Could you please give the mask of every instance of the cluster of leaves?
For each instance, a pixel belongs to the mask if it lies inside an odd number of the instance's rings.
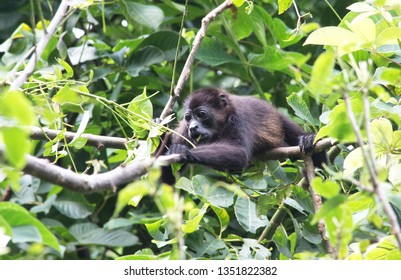
[[[401,189],[399,85],[400,74],[401,7],[394,1],[377,0],[371,3],[337,0],[330,7],[327,1],[233,1],[236,6],[225,11],[212,22],[201,45],[188,83],[181,98],[193,89],[205,86],[220,87],[239,94],[254,95],[272,102],[295,121],[318,133],[319,137],[331,137],[337,140],[339,149],[333,150],[332,163],[312,183],[314,190],[324,198],[324,205],[317,214],[309,192],[300,186],[302,162],[281,161],[256,162],[241,175],[230,175],[199,166],[188,167],[179,176],[175,186],[160,184],[160,169],[153,169],[143,179],[121,187],[120,191],[89,194],[74,193],[61,187],[28,175],[20,176],[28,153],[48,158],[59,166],[90,174],[112,169],[119,165],[151,157],[165,128],[153,122],[165,105],[187,55],[202,18],[217,5],[217,1],[115,1],[71,1],[72,9],[67,19],[50,40],[43,54],[37,61],[36,70],[20,92],[3,87],[0,99],[0,222],[0,234],[13,237],[6,253],[0,249],[2,259],[38,258],[145,259],[304,259],[329,257],[356,259],[400,259],[401,255],[391,231],[389,220],[370,182],[374,176],[367,167],[363,151],[373,149],[377,178],[397,216],[401,221]],[[0,46],[0,78],[5,85],[22,69],[35,44],[43,37],[58,1],[20,1],[6,3],[2,20],[13,18],[18,7],[19,21],[4,26],[9,35]],[[126,150],[108,148],[99,150],[86,144],[82,132],[128,138]],[[34,125],[59,130],[57,138],[46,141],[31,141],[27,127]],[[325,221],[329,239],[337,255],[328,255],[317,226],[320,219]],[[357,128],[367,145],[357,148]],[[65,139],[65,131],[77,132],[72,142]],[[178,119],[183,114],[180,105],[176,108]],[[357,127],[350,122],[350,115],[355,116]],[[333,8],[345,17],[336,18]]]

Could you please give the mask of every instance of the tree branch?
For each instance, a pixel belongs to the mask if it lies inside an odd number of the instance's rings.
[[[79,136],[87,139],[87,145],[97,147],[99,150],[105,148],[126,149],[127,147],[128,139],[119,137],[105,136],[84,133]],[[45,128],[30,127],[30,137],[35,140],[52,140],[58,136],[62,132],[58,130],[53,130]],[[67,142],[72,141],[77,134],[73,132],[63,132],[65,138]]]
[[[30,155],[26,155],[26,164],[22,171],[26,173],[41,179],[63,187],[69,190],[84,193],[90,193],[108,190],[115,191],[118,186],[132,182],[148,172],[151,167],[155,165],[163,165],[178,161],[180,157],[179,155],[175,155],[163,156],[157,159],[152,158],[150,159],[131,163],[126,166],[122,165],[110,171],[104,173],[91,175],[85,174],[79,174],[67,169],[55,165],[44,159],[40,159]],[[0,159],[4,159],[4,147],[0,145]]]
[[[299,146],[290,146],[288,147],[282,147],[267,151],[260,156],[259,155],[258,159],[265,160],[282,160],[282,159],[295,157],[296,158],[301,158],[305,155],[301,151]],[[314,148],[313,153],[317,153],[328,149],[334,145],[336,141],[334,139],[330,138],[326,138],[320,140],[316,143]]]
[[[131,163],[125,166],[121,165],[113,170],[104,173],[91,175],[85,174],[79,174],[67,169],[55,165],[44,159],[40,159],[26,154],[26,166],[22,169],[23,172],[73,191],[81,192],[85,193],[98,192],[106,190],[115,190],[117,186],[129,183],[137,179],[141,176],[147,173],[152,166],[166,165],[180,161],[180,155],[174,153],[173,155],[161,156],[156,159],[151,159]],[[283,159],[289,156],[302,158],[303,154],[297,146],[292,147],[278,148],[268,152],[263,156],[264,160],[275,159]],[[333,140],[329,139],[326,139],[316,142],[316,152],[317,152],[332,145]],[[0,160],[5,159],[5,148],[0,145]]]
[[[38,60],[42,55],[48,43],[52,36],[56,31],[60,23],[65,19],[68,14],[69,7],[70,5],[69,0],[62,0],[58,8],[58,9],[50,23],[37,45],[34,53],[29,60],[27,65],[24,69],[19,75],[11,84],[10,89],[15,90],[21,88],[24,83],[26,82],[30,75],[34,72],[36,64]]]
[[[201,43],[206,34],[209,25],[211,21],[212,21],[227,8],[231,7],[233,1],[227,0],[207,14],[202,20],[201,27],[197,33],[194,39],[191,51],[187,59],[173,92],[160,116],[161,121],[162,120],[172,113],[172,109],[178,98],[183,88],[185,83],[189,77],[191,72],[191,67],[195,59],[196,54],[198,51]]]
[[[304,160],[306,177],[307,178],[309,191],[311,195],[313,201],[315,212],[316,214],[321,209],[322,205],[322,199],[320,195],[316,193],[312,187],[311,183],[314,178],[314,169],[315,169],[312,158],[312,154],[304,154],[303,159]],[[328,253],[332,254],[334,253],[334,249],[332,245],[330,243],[326,233],[326,228],[325,221],[321,218],[318,222],[318,230],[322,238],[324,244]]]

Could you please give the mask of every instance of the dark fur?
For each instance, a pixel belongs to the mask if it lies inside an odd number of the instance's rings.
[[[197,129],[204,131],[209,136],[200,138],[198,143],[191,137],[190,124],[185,119],[181,121],[176,131],[195,144],[197,148],[192,148],[183,138],[176,135],[172,135],[172,142],[169,153],[178,153],[182,155],[182,162],[191,163],[199,163],[222,170],[233,171],[240,171],[247,167],[252,158],[268,150],[280,147],[299,145],[303,151],[308,152],[313,149],[314,134],[307,134],[303,129],[280,113],[268,103],[249,96],[236,96],[215,88],[208,88],[194,91],[185,102],[185,110],[191,120],[197,120],[194,131],[191,135],[198,135]],[[199,121],[195,114],[199,108],[205,108],[211,117],[203,121]],[[314,157],[315,164],[322,166],[320,157]]]

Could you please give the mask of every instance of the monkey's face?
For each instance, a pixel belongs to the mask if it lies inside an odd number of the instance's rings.
[[[200,106],[193,109],[187,109],[185,113],[185,120],[187,127],[188,131],[188,135],[197,143],[204,143],[212,141],[217,132],[214,128],[214,124],[213,115],[210,109],[206,106]]]

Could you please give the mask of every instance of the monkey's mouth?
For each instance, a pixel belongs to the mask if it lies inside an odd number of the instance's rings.
[[[207,135],[202,134],[198,132],[193,132],[189,134],[191,135],[190,136],[196,143],[200,143],[206,141],[208,139]]]

